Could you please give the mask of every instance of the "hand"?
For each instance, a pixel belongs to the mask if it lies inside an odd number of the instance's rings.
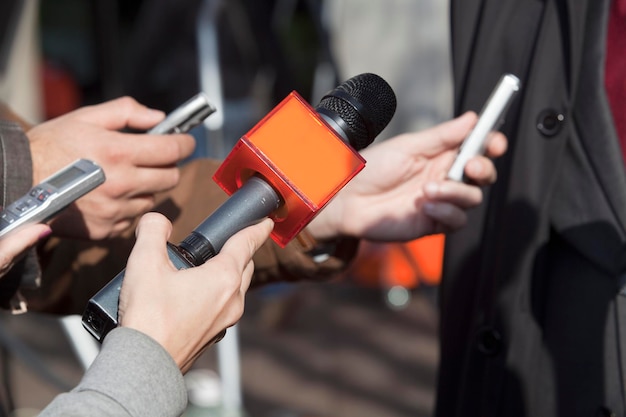
[[[366,149],[361,153],[367,162],[365,168],[337,194],[324,210],[308,226],[311,233],[318,239],[327,239],[342,235],[357,237],[374,241],[409,241],[426,235],[454,230],[463,226],[467,219],[466,210],[482,203],[482,192],[479,186],[493,183],[496,179],[496,170],[489,157],[499,157],[506,151],[507,140],[500,132],[492,135],[488,144],[487,155],[473,158],[466,164],[465,174],[474,184],[467,184],[444,179],[462,141],[477,121],[476,113],[468,112],[460,117],[420,132],[400,135]]]
[[[121,326],[133,328],[152,337],[170,353],[183,372],[189,369],[194,360],[200,355],[216,335],[237,322],[243,314],[245,294],[249,287],[254,268],[252,256],[269,236],[274,223],[269,219],[240,231],[228,240],[218,255],[197,267],[181,270],[175,268],[167,256],[166,242],[171,232],[171,224],[162,214],[148,213],[141,218],[136,231],[137,240],[129,258],[120,295],[119,317]]]
[[[27,132],[30,143],[33,162],[33,176],[35,184],[79,158],[91,159],[102,167],[106,176],[105,183],[78,200],[61,214],[52,224],[55,235],[98,240],[118,235],[132,224],[137,217],[153,208],[155,194],[172,188],[178,183],[179,171],[176,164],[191,154],[195,145],[194,138],[186,134],[154,135],[123,133],[118,130],[125,128],[144,130],[150,128],[164,118],[164,112],[147,108],[128,96],[101,104],[82,108],[34,127]]]
[[[5,275],[22,256],[25,252],[31,248],[41,239],[48,236],[51,231],[50,227],[45,224],[32,224],[11,232],[0,239],[0,279]]]

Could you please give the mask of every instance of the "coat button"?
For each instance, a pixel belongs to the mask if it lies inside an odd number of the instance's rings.
[[[553,109],[545,109],[538,115],[536,125],[540,133],[546,137],[551,137],[557,134],[561,129],[565,120],[565,116],[561,113]]]
[[[485,327],[478,332],[477,337],[477,346],[479,351],[485,355],[492,357],[497,355],[501,352],[503,345],[502,337],[499,332],[494,329],[490,327]]]

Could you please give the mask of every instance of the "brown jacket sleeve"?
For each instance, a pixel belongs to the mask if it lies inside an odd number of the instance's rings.
[[[160,204],[159,211],[167,215],[174,223],[174,230],[170,242],[177,243],[181,241],[210,214],[227,199],[228,195],[217,186],[212,179],[214,173],[222,162],[209,159],[200,159],[193,162],[184,167],[179,187],[167,196]],[[311,256],[304,252],[304,247],[294,240],[288,244],[285,248],[281,248],[270,239],[258,252],[254,257],[255,271],[253,286],[268,282],[283,281],[295,281],[305,279],[320,279],[332,277],[347,267],[348,261],[354,257],[358,245],[356,240],[343,241],[335,252],[338,256],[332,256],[325,261],[320,263],[314,262]]]
[[[127,259],[134,243],[134,226],[121,237],[101,242],[91,242],[51,239],[40,252],[40,260],[45,267],[42,288],[28,293],[29,309],[67,314],[82,313],[88,299],[107,283],[125,267]],[[171,191],[159,196],[156,209],[170,219],[174,226],[170,242],[178,244],[228,197],[215,183],[211,177],[221,162],[208,159],[197,159],[182,167],[180,185]],[[314,262],[295,239],[283,249],[270,240],[254,256],[255,267],[254,286],[277,281],[294,281],[304,279],[327,279],[335,276],[346,268],[350,260],[355,256],[358,244],[357,240],[345,240],[337,247],[336,254],[323,262]]]

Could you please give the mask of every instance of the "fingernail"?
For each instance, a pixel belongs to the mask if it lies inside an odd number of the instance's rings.
[[[149,108],[147,113],[148,117],[154,118],[159,117],[164,117],[165,115],[166,114],[162,111],[157,109],[153,109]]]
[[[482,173],[483,169],[482,164],[477,161],[473,161],[473,162],[469,164],[469,170],[472,176],[477,177],[479,177]]]
[[[43,239],[51,235],[52,231],[52,229],[50,228],[48,228],[44,230],[39,234],[39,239]]]
[[[430,214],[431,215],[435,213],[436,211],[436,206],[434,203],[430,202],[426,202],[423,206],[423,210],[424,210],[426,214]]]
[[[439,191],[439,184],[435,182],[428,182],[425,186],[425,193],[431,198],[437,195]]]

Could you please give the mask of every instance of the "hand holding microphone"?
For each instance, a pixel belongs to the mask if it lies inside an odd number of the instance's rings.
[[[395,95],[386,82],[374,74],[362,74],[347,81],[325,96],[314,110],[296,92],[292,93],[241,139],[213,177],[232,196],[178,245],[167,244],[168,254],[176,269],[184,269],[200,265],[218,253],[228,238],[238,231],[268,216],[276,222],[271,237],[280,245],[285,245],[323,208],[338,191],[364,167],[364,159],[353,149],[342,141],[347,140],[358,149],[369,145],[388,123],[395,112]],[[83,325],[100,342],[117,324],[119,294],[124,275],[124,270],[90,300],[83,316]]]
[[[210,344],[215,336],[238,321],[244,312],[245,298],[254,270],[252,259],[255,252],[268,238],[273,222],[266,219],[234,235],[222,249],[219,256],[197,267],[178,270],[171,266],[167,243],[172,224],[160,213],[148,213],[141,218],[136,230],[137,242],[128,259],[123,289],[120,298],[119,313],[123,327],[137,330],[156,340],[172,357],[183,372],[187,371],[204,347]]]

